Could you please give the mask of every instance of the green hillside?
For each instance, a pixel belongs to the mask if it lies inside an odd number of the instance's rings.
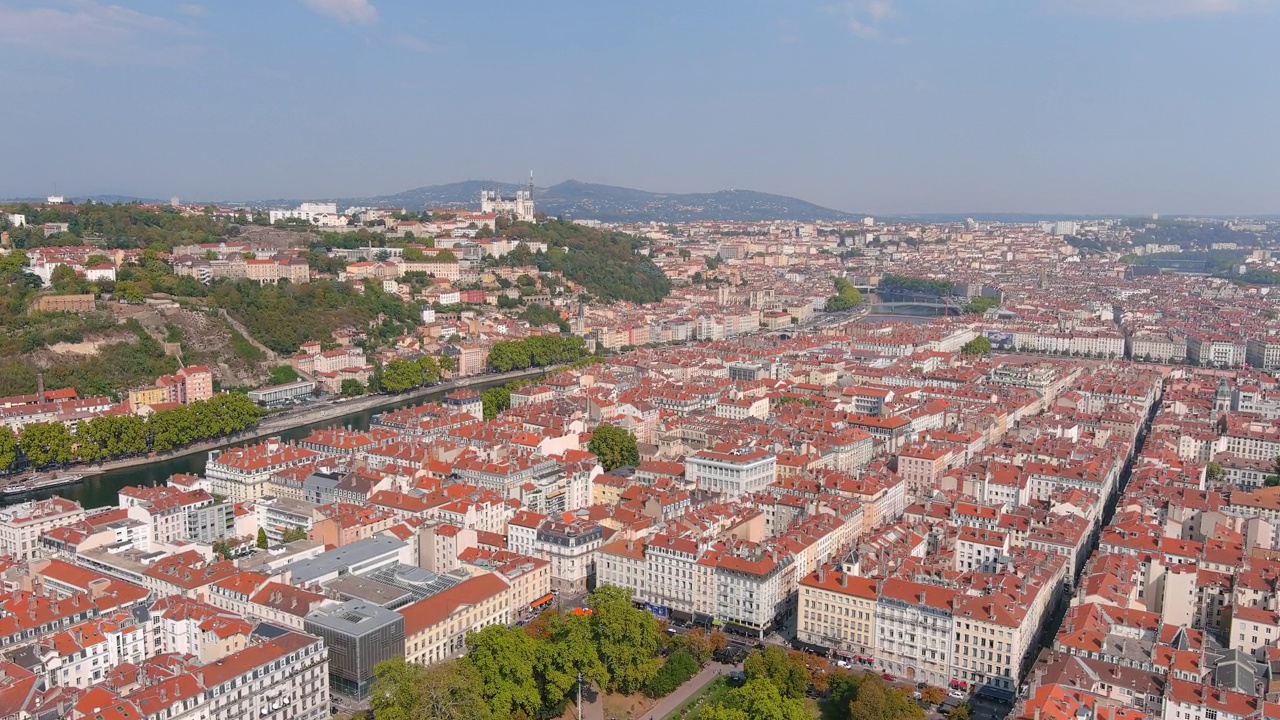
[[[568,279],[585,287],[590,294],[603,301],[623,300],[636,303],[656,302],[664,298],[670,293],[670,282],[662,272],[642,251],[648,242],[641,238],[616,231],[601,230],[555,219],[547,219],[535,224],[518,222],[503,231],[506,236],[545,242],[548,246],[547,252],[530,253],[524,246],[504,257],[501,261],[514,266],[534,263],[542,272],[559,271]]]

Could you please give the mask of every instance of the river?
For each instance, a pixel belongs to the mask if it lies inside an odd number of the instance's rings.
[[[45,490],[20,496],[0,499],[0,505],[4,505],[57,496],[78,501],[87,509],[116,505],[118,492],[123,487],[163,484],[171,475],[181,473],[203,475],[209,451],[201,450],[190,454],[143,465],[115,470],[88,476],[82,483],[67,487]],[[392,402],[386,405],[367,409],[282,431],[278,435],[285,440],[299,440],[315,429],[339,426],[360,430],[368,429],[374,416],[383,412],[437,400],[454,388],[447,388],[436,392]],[[509,382],[509,378],[492,380],[467,386],[477,391]],[[225,443],[218,448],[228,447],[235,443]]]
[[[37,492],[16,497],[0,497],[0,506],[36,499],[58,496],[79,501],[87,509],[116,505],[118,492],[123,487],[163,484],[171,475],[180,473],[203,475],[209,451],[205,449],[181,456],[169,458],[151,463],[90,475],[80,484]],[[368,429],[373,416],[387,411],[439,399],[451,387],[436,392],[392,402],[388,404],[293,428],[276,433],[284,440],[295,440],[303,438],[316,428],[343,426],[359,430]],[[939,309],[931,306],[896,306],[889,308],[873,304],[869,314],[860,321],[922,323],[940,315]],[[468,387],[479,391],[508,382],[510,377],[477,383]],[[217,447],[225,448],[237,443],[228,442]]]
[[[912,324],[919,324],[928,322],[943,315],[942,308],[930,305],[908,305],[896,304],[892,306],[888,306],[876,303],[870,306],[868,314],[861,321],[875,323],[896,322]]]

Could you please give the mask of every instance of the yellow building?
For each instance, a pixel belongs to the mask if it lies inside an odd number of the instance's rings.
[[[468,579],[459,584],[404,607],[398,611],[404,616],[405,648],[404,656],[407,662],[427,665],[456,658],[465,652],[465,638],[468,633],[478,631],[490,625],[507,623],[509,618],[509,584],[497,574],[489,573]]]
[[[168,389],[164,387],[147,387],[129,391],[128,401],[129,407],[135,413],[145,405],[153,405],[168,402]]]
[[[797,636],[802,642],[831,649],[843,657],[869,657],[874,653],[877,588],[874,580],[854,576],[833,568],[823,567],[799,581]]]
[[[592,481],[591,504],[612,507],[620,502],[621,496],[629,484],[627,479],[615,475],[603,474],[598,476]]]

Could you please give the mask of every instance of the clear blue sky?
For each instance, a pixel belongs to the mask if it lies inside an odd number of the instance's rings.
[[[746,188],[783,194],[854,212],[1280,213],[1280,0],[546,0],[206,0],[196,1],[0,0],[0,136],[5,142],[0,197],[39,195],[113,193],[195,199],[298,198],[379,194],[463,179],[521,180],[533,169],[542,185],[570,178],[669,192]]]

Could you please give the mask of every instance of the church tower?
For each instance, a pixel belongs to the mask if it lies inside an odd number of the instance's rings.
[[[1230,411],[1231,407],[1232,392],[1227,382],[1226,378],[1222,378],[1215,392],[1215,415],[1219,418],[1223,417]]]

